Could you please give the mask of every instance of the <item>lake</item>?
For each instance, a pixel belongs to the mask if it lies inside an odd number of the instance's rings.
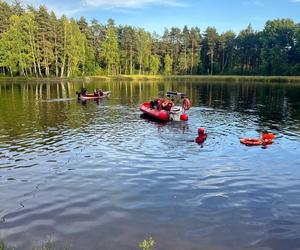
[[[1,80],[0,85],[0,237],[7,245],[16,249],[31,249],[44,243],[50,237],[58,248],[67,246],[73,249],[138,249],[139,242],[152,236],[156,242],[157,249],[205,249],[209,250],[300,249],[300,84],[235,83],[177,82],[121,82],[93,80],[88,82],[78,81],[41,81]],[[193,104],[187,122],[158,123],[141,115],[137,105],[154,97],[164,95],[169,89],[187,93]],[[83,85],[91,90],[99,87],[113,92],[109,99],[85,102],[77,101],[75,94]],[[241,137],[259,137],[265,129],[276,134],[275,144],[265,147],[247,147],[239,143]],[[209,137],[202,146],[191,141],[197,136],[198,127],[205,127]]]

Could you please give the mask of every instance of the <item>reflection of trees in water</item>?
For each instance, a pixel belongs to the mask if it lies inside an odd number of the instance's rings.
[[[63,97],[68,98],[73,91],[70,83],[64,82],[57,84],[41,82],[43,83],[14,83],[0,84],[1,93],[0,106],[0,117],[3,117],[0,128],[5,130],[5,132],[9,137],[22,139],[18,136],[30,133],[36,133],[39,131],[46,131],[50,128],[56,128],[63,127],[64,125],[75,128],[84,126],[90,119],[92,117],[91,112],[82,112],[78,113],[78,105],[76,101],[51,101],[51,100]],[[91,106],[92,109],[96,107]]]
[[[200,95],[200,105],[201,105],[213,108],[225,109],[245,114],[255,114],[259,117],[260,123],[268,125],[271,123],[283,123],[289,120],[299,120],[299,113],[297,109],[299,110],[300,90],[298,86],[274,84],[250,83],[240,83],[242,84],[234,83],[233,84],[227,83],[212,83],[208,84],[199,84],[194,86]]]

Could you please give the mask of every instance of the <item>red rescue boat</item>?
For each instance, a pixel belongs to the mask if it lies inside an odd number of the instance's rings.
[[[153,101],[140,104],[140,110],[145,114],[151,117],[161,121],[186,121],[188,120],[188,116],[185,112],[190,109],[191,105],[191,103],[188,98],[184,94],[175,92],[171,91],[173,92],[168,92],[167,96],[170,97],[172,96],[174,99],[179,97],[179,98],[183,99],[182,104],[181,106],[175,106],[174,104],[174,100],[171,101],[169,98],[165,99],[161,98],[155,98]]]
[[[140,110],[144,113],[156,119],[163,121],[169,121],[169,112],[165,110],[161,109],[162,110],[156,110],[158,109],[151,108],[151,106],[150,102],[147,102],[140,105]]]

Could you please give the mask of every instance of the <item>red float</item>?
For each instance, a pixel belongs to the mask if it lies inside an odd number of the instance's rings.
[[[188,115],[185,113],[184,113],[180,116],[180,120],[184,121],[188,121]]]
[[[273,143],[273,139],[275,138],[275,135],[271,133],[264,133],[262,136],[262,138],[244,138],[240,140],[241,143],[247,146],[256,146],[265,145],[269,145]]]

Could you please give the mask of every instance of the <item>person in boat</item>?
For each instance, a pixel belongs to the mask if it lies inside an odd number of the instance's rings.
[[[94,95],[97,96],[103,96],[103,92],[102,89],[96,88],[98,89],[94,90]]]
[[[156,107],[157,103],[157,101],[156,100],[152,100],[151,102],[150,100],[150,108],[154,109]]]
[[[87,96],[87,89],[86,88],[82,88],[81,91],[81,95],[85,96],[86,94]]]
[[[204,142],[207,138],[207,134],[205,133],[205,129],[203,128],[199,128],[198,131],[198,136],[195,140],[195,142],[199,144],[203,144]]]
[[[161,110],[162,109],[162,105],[163,101],[162,98],[156,98],[152,101],[150,101],[150,108],[158,110]]]
[[[173,106],[173,102],[169,99],[167,98],[162,104],[162,109],[169,111],[170,111]]]

